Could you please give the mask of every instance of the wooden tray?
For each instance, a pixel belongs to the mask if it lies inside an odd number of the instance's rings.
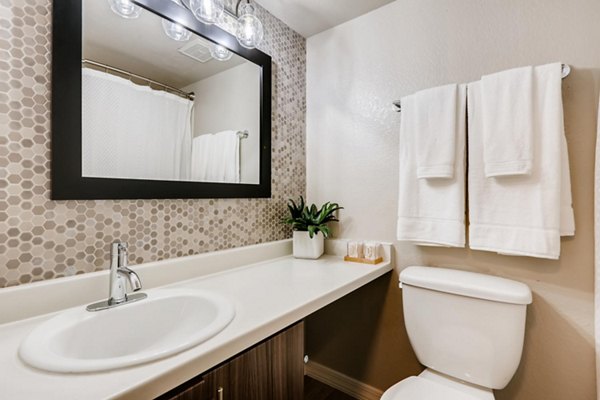
[[[380,263],[384,261],[382,257],[380,257],[374,260],[371,260],[363,258],[357,258],[346,256],[345,256],[343,261],[352,262],[375,265]]]

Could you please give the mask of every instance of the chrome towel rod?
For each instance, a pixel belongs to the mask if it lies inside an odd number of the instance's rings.
[[[569,76],[571,71],[571,67],[567,64],[563,64],[561,65],[562,79],[564,79]],[[393,104],[397,112],[401,112],[401,100],[397,100],[393,102]]]
[[[247,139],[249,136],[249,131],[247,130],[243,130],[245,131],[238,131],[237,134],[240,139]]]

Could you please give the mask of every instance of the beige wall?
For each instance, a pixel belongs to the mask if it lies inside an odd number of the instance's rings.
[[[337,237],[374,239],[395,242],[397,271],[412,264],[454,267],[512,278],[528,283],[534,291],[534,304],[529,308],[524,356],[517,374],[506,389],[497,393],[498,400],[595,399],[595,374],[593,344],[593,184],[596,116],[600,79],[600,3],[596,0],[527,0],[398,0],[371,13],[310,38],[307,47],[307,195],[313,202],[336,201],[345,206],[337,232]],[[574,69],[563,84],[565,119],[569,148],[577,229],[575,238],[563,240],[560,261],[505,256],[461,249],[422,248],[394,241],[398,184],[398,134],[400,114],[393,112],[391,102],[417,90],[452,82],[467,82],[479,79],[484,74],[522,65],[547,63],[556,61],[568,62]],[[404,333],[401,308],[401,295],[395,275],[375,288],[361,291],[362,300],[344,299],[308,320],[307,346],[311,358],[383,390],[418,368]],[[353,315],[348,323],[323,325],[328,315]],[[386,299],[368,310],[355,306],[383,294]],[[368,321],[368,326],[350,338],[346,330],[351,322],[357,328],[362,320]],[[316,338],[326,336],[333,346],[320,346]],[[364,353],[358,356],[351,348]]]

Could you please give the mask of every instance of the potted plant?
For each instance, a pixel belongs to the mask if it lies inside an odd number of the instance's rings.
[[[288,207],[290,214],[289,218],[284,218],[282,222],[292,226],[293,231],[293,254],[295,258],[317,259],[324,253],[324,239],[330,235],[330,229],[327,223],[339,221],[334,214],[337,210],[344,208],[335,203],[326,202],[320,209],[314,204],[309,206],[304,204],[306,203],[301,195],[300,200],[297,205],[292,199],[289,200]]]

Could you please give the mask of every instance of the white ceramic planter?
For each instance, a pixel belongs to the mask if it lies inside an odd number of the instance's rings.
[[[293,231],[293,255],[295,258],[312,259],[318,259],[324,252],[324,236],[320,231],[310,239],[309,232]]]

